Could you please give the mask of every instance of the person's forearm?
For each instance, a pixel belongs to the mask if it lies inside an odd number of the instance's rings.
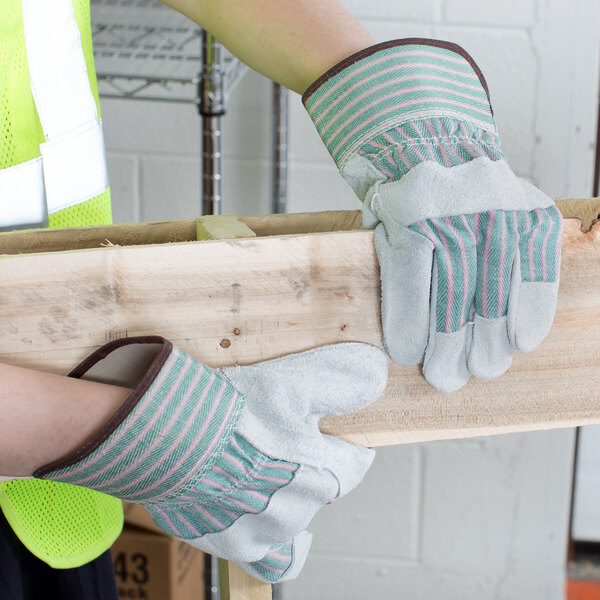
[[[29,476],[40,466],[62,458],[93,437],[117,410],[130,393],[128,389],[0,364],[0,475],[17,476]]]
[[[211,0],[162,0],[168,5],[183,13],[213,35],[241,60],[257,71],[277,82],[299,93],[303,93],[311,83],[331,67],[348,56],[374,43],[373,37],[335,0]]]

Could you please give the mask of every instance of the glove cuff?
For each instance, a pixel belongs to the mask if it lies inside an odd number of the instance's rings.
[[[454,43],[416,38],[408,38],[375,45],[351,56],[332,68],[311,85],[303,96],[303,102],[321,137],[340,170],[351,156],[357,153],[364,145],[391,130],[398,129],[398,135],[402,137],[403,127],[411,123],[423,123],[425,136],[410,131],[405,137],[417,137],[417,143],[433,134],[427,125],[428,120],[445,120],[447,129],[453,121],[458,121],[468,129],[485,132],[497,140],[495,123],[490,103],[487,85],[481,71],[465,50]],[[424,156],[424,161],[436,157]]]
[[[244,399],[221,373],[201,364],[161,337],[142,337],[117,340],[101,347],[71,372],[69,376],[135,387],[125,402],[94,438],[67,457],[38,469],[33,477],[55,480],[94,489],[125,500],[137,502],[158,498],[183,485],[188,478],[200,476],[208,470],[231,439],[245,403]]]

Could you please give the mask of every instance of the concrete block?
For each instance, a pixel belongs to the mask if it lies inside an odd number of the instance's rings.
[[[365,2],[361,0],[341,0],[341,4],[354,16],[359,19],[387,19],[391,20],[395,19],[404,22],[412,22],[416,21],[429,22],[434,22],[438,20],[441,10],[441,0],[421,0],[418,2],[399,2],[392,0],[373,0],[369,2]]]
[[[600,494],[600,425],[582,427],[579,431],[577,461],[575,475],[575,486],[573,506],[573,525],[572,535],[575,540],[586,541],[600,541],[600,505],[598,501]]]
[[[141,160],[142,177],[141,206],[142,220],[147,221],[170,219],[183,219],[194,218],[200,214],[201,201],[200,190],[201,183],[200,161],[192,158],[176,159],[169,157],[148,157]],[[270,212],[270,163],[263,161],[251,161],[226,158],[223,162],[223,197],[222,212],[241,215],[264,214]]]
[[[140,217],[139,192],[139,164],[137,159],[131,156],[114,154],[109,152],[107,155],[107,162],[111,192],[111,197],[113,217],[113,223],[123,223],[139,221]]]
[[[376,20],[363,20],[363,24],[367,30],[377,42],[381,42],[394,39],[407,38],[425,38],[429,39],[434,37],[434,22],[412,23],[401,20],[389,20],[384,17]]]
[[[334,165],[333,160],[328,152],[301,101],[300,96],[294,94],[290,99],[289,108],[289,140],[288,157],[291,163],[310,163],[322,166]]]
[[[301,600],[323,598],[330,600],[363,600],[367,599],[402,600],[430,600],[434,599],[453,600],[495,600],[496,581],[494,577],[472,574],[467,577],[448,571],[422,568],[419,564],[403,563],[382,560],[350,559],[326,556],[314,553],[309,556],[303,571],[298,579],[281,585],[281,600]]]
[[[519,457],[522,444],[517,436],[508,436],[490,442],[481,437],[478,441],[458,442],[436,442],[425,445],[423,513],[428,517],[423,521],[422,540],[422,555],[424,566],[433,569],[440,569],[472,575],[479,574],[492,575],[502,570],[509,560],[511,544],[510,535],[514,520],[515,505],[519,499],[519,489],[523,475],[519,470]]]
[[[272,130],[271,103],[258,109],[250,110],[232,110],[227,112],[223,121],[223,155],[228,158],[256,160],[270,160],[272,151]]]
[[[574,441],[574,428],[520,434],[523,444],[518,456],[518,467],[522,474],[510,527],[505,533],[510,539],[509,558],[500,572],[497,600],[513,600],[517,598],[541,598],[551,600],[564,600],[570,507]]]
[[[489,87],[492,105],[499,130],[503,149],[513,169],[521,173],[531,174],[535,139],[536,82],[538,71],[538,60],[535,47],[525,32],[491,29],[486,31],[473,29],[442,26],[434,29],[436,37],[457,43],[470,53],[482,71]]]
[[[359,209],[361,205],[351,188],[340,175],[333,163],[329,166],[323,166],[295,163],[290,166],[288,185],[288,212],[300,212],[330,210],[348,210]]]
[[[102,106],[106,143],[108,150],[194,156],[200,154],[201,118],[194,104],[178,104],[159,102],[140,102],[102,98]],[[227,104],[227,111],[223,122],[224,138],[224,151],[234,156],[252,156],[256,154],[267,156],[269,152],[270,133],[271,97],[272,82],[250,70],[232,93]]]
[[[600,505],[597,500],[600,496],[600,465],[593,465],[589,464],[583,465],[579,464],[577,468],[573,512],[573,523],[572,538],[578,541],[591,541],[596,542],[600,541]]]
[[[223,164],[224,177],[223,182],[223,213],[232,213],[242,216],[267,214],[271,212],[271,162],[264,160],[235,159],[226,157]]]
[[[443,9],[444,21],[449,23],[500,26],[527,27],[536,23],[536,0],[504,0],[500,3],[495,0],[445,0]]]
[[[230,95],[227,102],[226,113],[223,120],[224,139],[223,144],[224,155],[232,158],[270,159],[271,155],[272,111],[272,96],[273,82],[259,74],[250,70]]]
[[[141,210],[141,220],[147,221],[194,218],[200,214],[200,163],[198,159],[183,158],[177,159],[169,157],[145,157],[140,160],[141,172],[141,188],[140,192]]]
[[[347,496],[322,509],[310,524],[309,529],[314,535],[312,550],[315,554],[332,556],[381,558],[387,561],[396,559],[411,560],[418,559],[418,544],[420,501],[420,455],[418,446],[398,446],[378,449],[374,463],[361,484]]]
[[[600,465],[600,425],[591,425],[589,426],[581,427],[579,430],[578,447],[577,464],[580,465],[589,464]]]
[[[193,104],[178,104],[159,102],[140,102],[103,98],[102,103],[103,120],[106,146],[109,151],[168,154],[189,155],[200,154],[200,118]]]
[[[463,442],[440,442],[426,445],[424,468],[424,500],[423,511],[427,516],[423,524],[422,554],[424,567],[464,573],[465,577],[482,574],[499,576],[498,598],[559,598],[563,588],[569,506],[569,485],[572,456],[572,430],[556,430],[477,439]]]
[[[248,111],[255,112],[258,110],[262,110],[266,107],[270,107],[271,97],[272,81],[259,73],[250,69],[246,73],[243,78],[231,93],[227,103],[227,112],[239,112]]]

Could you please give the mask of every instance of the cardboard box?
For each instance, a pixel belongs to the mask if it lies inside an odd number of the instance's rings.
[[[204,553],[186,544],[166,535],[154,533],[126,525],[121,535],[112,547],[112,554],[120,600],[205,600],[204,565],[205,557]]]

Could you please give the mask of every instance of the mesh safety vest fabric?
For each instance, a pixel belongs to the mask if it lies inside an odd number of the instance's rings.
[[[122,505],[119,500],[97,492],[66,484],[34,479],[0,482],[0,506],[15,533],[31,552],[54,568],[73,568],[93,560],[109,548],[120,533],[123,523]],[[0,0],[0,169],[7,169],[40,157],[40,146],[46,139],[31,90],[23,23],[23,12],[21,0]],[[112,223],[109,189],[95,197],[49,214],[49,227],[83,226]],[[78,28],[90,86],[99,116],[100,110],[92,47],[89,0],[71,0]],[[3,197],[0,202],[8,201]]]
[[[0,85],[0,169],[5,170],[38,158],[41,154],[40,146],[47,142],[31,89],[21,0],[0,0]],[[99,194],[75,205],[56,211],[50,210],[49,221],[50,227],[81,226],[91,224],[103,224],[111,222],[110,192],[106,190]],[[72,0],[74,14],[80,34],[82,50],[90,86],[96,105],[97,114],[100,115],[96,77],[93,57],[89,0]],[[4,174],[0,171],[0,179]]]

